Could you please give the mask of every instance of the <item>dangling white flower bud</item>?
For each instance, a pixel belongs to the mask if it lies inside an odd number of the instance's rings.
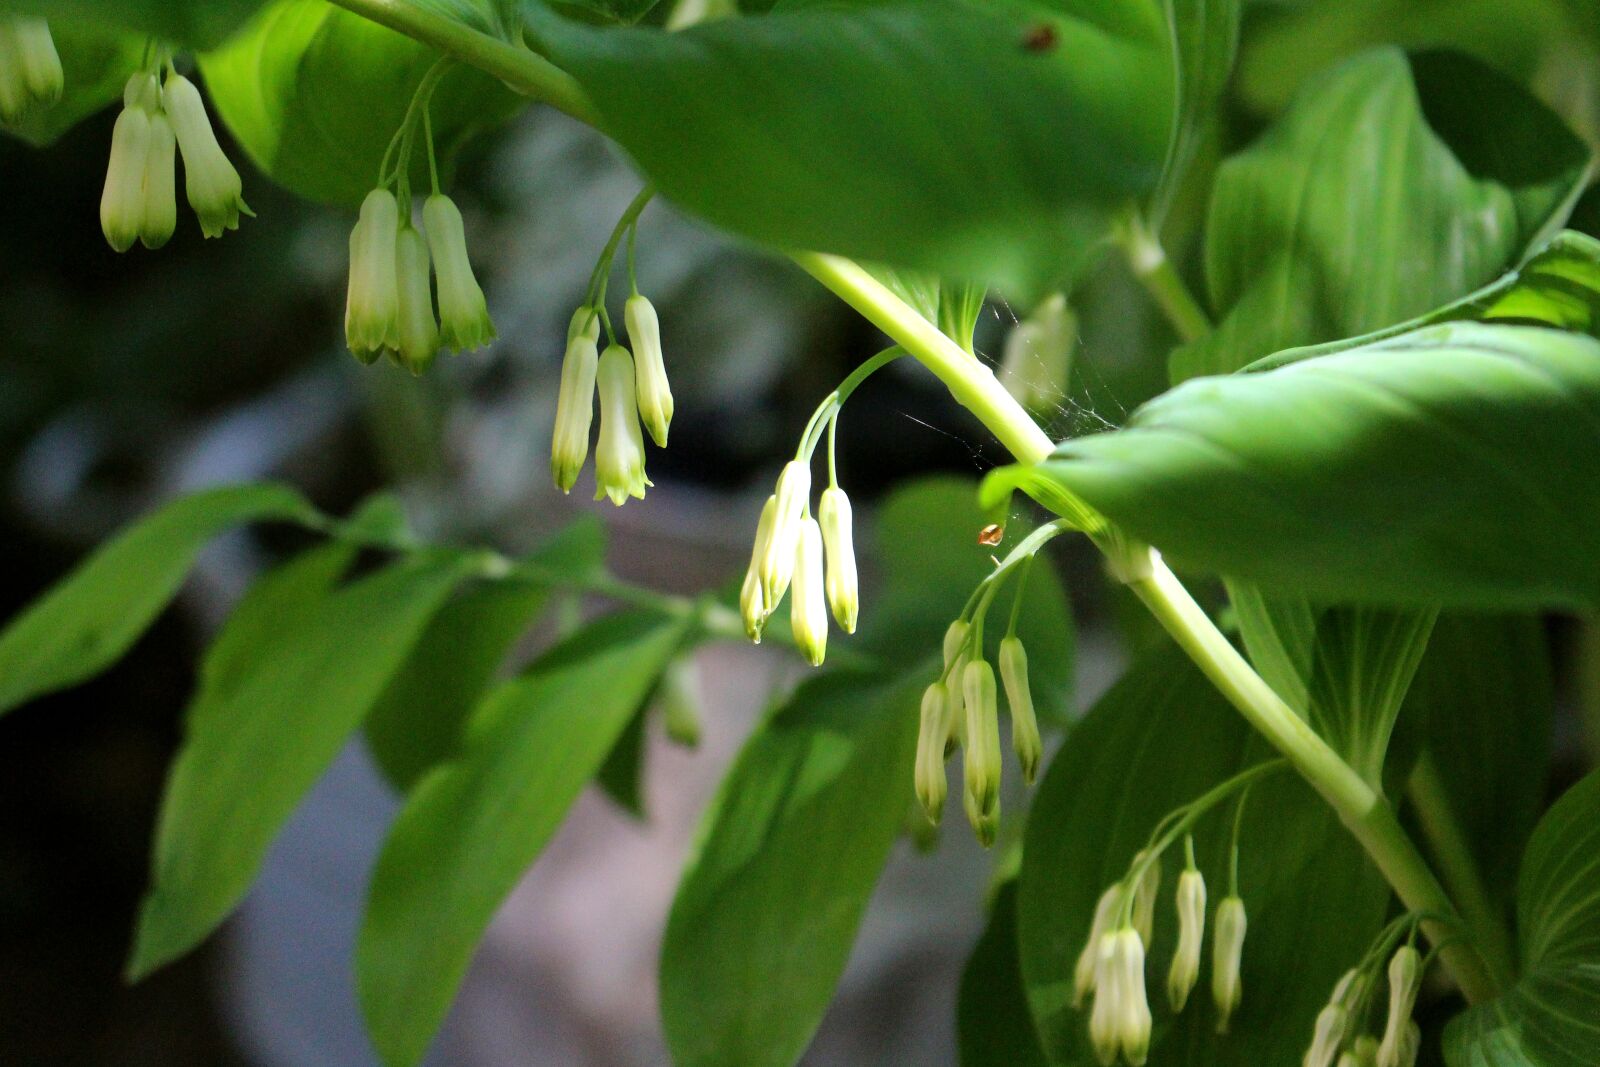
[[[672,662],[663,676],[661,688],[661,701],[665,732],[669,740],[681,746],[692,749],[697,748],[702,735],[700,687],[694,661],[691,656],[682,656]]]
[[[455,352],[475,350],[487,344],[497,336],[482,290],[474,275],[468,254],[462,214],[450,197],[435,192],[424,201],[423,220],[437,281],[440,342]]]
[[[1342,1003],[1329,1003],[1319,1013],[1315,1022],[1312,1042],[1302,1059],[1303,1067],[1333,1067],[1336,1058],[1349,1024],[1348,1008]]]
[[[853,517],[851,505],[845,492],[837,486],[831,486],[821,494],[818,513],[824,543],[827,567],[827,597],[834,618],[846,634],[853,634],[856,630],[859,608],[858,577],[853,542]]]
[[[914,786],[919,801],[930,822],[937,825],[941,818],[948,788],[944,756],[944,751],[948,730],[945,720],[948,703],[948,692],[944,683],[936,681],[924,691],[921,704],[918,741],[914,766]]]
[[[656,444],[663,448],[667,446],[669,425],[675,410],[665,368],[657,313],[649,300],[641,295],[635,294],[626,301],[624,313],[627,332],[636,357],[638,400],[642,420]]]
[[[582,469],[588,452],[595,397],[600,325],[599,317],[593,308],[582,306],[575,312],[570,324],[560,380],[551,449],[551,472],[555,485],[565,493],[570,492]]]
[[[764,599],[769,606],[777,606],[788,587],[793,571],[801,518],[808,508],[811,484],[810,468],[808,461],[797,459],[787,463],[780,474],[776,492],[776,508],[772,533],[761,563],[761,580]]]
[[[791,601],[791,628],[798,648],[812,666],[820,666],[824,662],[828,632],[828,614],[826,605],[822,535],[817,521],[808,516],[801,519],[796,550]]]
[[[629,496],[643,499],[646,487],[654,484],[645,476],[643,442],[636,405],[633,361],[628,349],[613,343],[600,357],[597,370],[597,381],[601,422],[596,453],[596,500],[609,496],[615,505],[621,506]]]
[[[970,657],[966,644],[970,630],[970,623],[958,618],[948,627],[943,640],[943,654],[944,674],[949,680],[948,692],[946,758],[952,753],[957,745],[964,743],[967,723],[965,710],[964,669]]]
[[[1401,1067],[1406,1025],[1410,1020],[1421,981],[1421,955],[1412,945],[1403,945],[1396,951],[1388,966],[1389,998],[1386,1025],[1377,1057],[1378,1067]]]
[[[363,199],[359,219],[350,237],[350,265],[345,322],[347,345],[350,351],[365,362],[369,362],[387,346],[390,337],[397,335],[399,300],[397,268],[399,222],[398,204],[393,194],[385,189],[374,189]]]
[[[1198,980],[1206,914],[1206,886],[1200,870],[1189,868],[1181,874],[1177,886],[1176,901],[1179,929],[1178,942],[1169,972],[1167,989],[1170,1003],[1175,1012],[1181,1012]]]
[[[983,659],[975,658],[966,664],[962,674],[967,726],[964,756],[964,783],[969,805],[969,813],[975,813],[973,827],[985,848],[992,844],[998,828],[1001,769],[995,677],[992,667]]]
[[[240,214],[254,216],[243,200],[240,176],[220,147],[198,90],[191,81],[179,74],[168,74],[162,93],[162,104],[171,118],[177,141],[184,159],[187,197],[199,220],[205,237],[219,237],[227,230],[237,229]]]
[[[1026,652],[1019,638],[1013,635],[1002,639],[999,649],[1000,672],[1010,709],[1012,725],[1012,743],[1022,769],[1025,782],[1030,786],[1034,783],[1042,753],[1042,744],[1030,687]]]
[[[64,87],[63,68],[47,23],[43,18],[0,15],[0,121],[10,124],[18,123],[36,108],[48,108],[60,100]]]
[[[154,75],[142,73],[131,77],[124,90],[125,105],[114,126],[109,162],[100,208],[103,232],[112,248],[118,252],[125,252],[138,240],[145,227],[146,207],[146,180],[153,140],[151,111],[146,102],[153,92],[160,99]]]
[[[1132,924],[1146,943],[1152,941],[1154,918],[1162,875],[1161,860],[1158,853],[1145,867],[1135,890],[1132,915]],[[1138,867],[1146,856],[1146,852],[1142,850],[1134,857],[1133,866]]]
[[[1145,989],[1144,969],[1145,957],[1144,944],[1134,929],[1124,927],[1102,936],[1098,958],[1095,997],[1090,1023],[1091,1042],[1102,1065],[1114,1062],[1119,1052],[1127,1063],[1138,1067],[1147,1060],[1152,1020]]]
[[[740,602],[741,614],[747,635],[755,643],[759,644],[766,624],[777,603],[767,603],[760,578],[760,568],[771,541],[776,520],[777,500],[776,495],[769,495],[762,509],[753,544],[751,558],[741,590]]]
[[[439,348],[439,329],[435,318],[429,272],[430,264],[427,244],[420,233],[408,224],[397,235],[396,271],[398,300],[395,344],[392,350],[400,363],[414,374],[420,374],[433,362]]]
[[[1364,1035],[1357,1038],[1351,1050],[1348,1054],[1353,1057],[1355,1067],[1376,1067],[1379,1044],[1377,1039],[1369,1035]],[[1343,1058],[1341,1058],[1341,1067],[1343,1067]]]
[[[1217,1033],[1227,1033],[1231,1016],[1242,1000],[1241,968],[1242,952],[1248,924],[1244,903],[1238,896],[1228,896],[1218,906],[1214,924],[1212,993],[1219,1015],[1217,1026]]]
[[[1074,974],[1074,1008],[1081,1008],[1085,997],[1095,990],[1099,948],[1102,937],[1109,931],[1122,895],[1122,887],[1119,882],[1103,892],[1097,903],[1089,934],[1076,962]]]
[[[1397,1060],[1398,1067],[1415,1067],[1419,1057],[1422,1039],[1419,1025],[1414,1020],[1407,1023],[1399,1047],[1399,1056]]]
[[[1076,320],[1068,308],[1065,296],[1058,293],[1048,298],[1010,332],[1006,339],[998,376],[1001,382],[1016,400],[1031,411],[1050,410],[1065,394],[1069,384],[1072,356],[1076,343]]]
[[[164,246],[174,233],[176,225],[175,164],[175,136],[169,119],[162,111],[155,111],[150,116],[150,139],[143,180],[143,216],[139,238],[146,248],[155,249]]]

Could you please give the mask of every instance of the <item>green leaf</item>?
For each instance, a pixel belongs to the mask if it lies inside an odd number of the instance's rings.
[[[296,595],[298,613],[279,615],[275,634],[261,625],[264,612],[259,599],[244,611],[240,623],[258,642],[249,658],[240,660],[241,639],[225,630],[218,640],[220,663],[202,667],[201,684],[187,718],[187,735],[170,773],[157,826],[151,886],[142,904],[129,974],[137,979],[192,948],[224,919],[246,892],[279,828],[359,724],[447,596],[474,561],[457,553],[427,552],[394,564],[324,597]]]
[[[332,204],[356,205],[376,183],[382,159],[410,104],[415,89],[438,54],[404,36],[320,0],[275,0],[227,45],[201,57],[201,69],[217,113],[259,169],[301,197]],[[522,101],[493,79],[459,63],[443,78],[432,99],[431,118],[441,162],[446,162],[468,138],[507,119]],[[419,144],[410,161],[413,184],[424,189],[428,180],[426,152]]]
[[[1017,897],[1019,942],[1025,987],[1044,1047],[1053,1063],[1089,1065],[1095,1061],[1087,1039],[1087,1011],[1072,1008],[1073,972],[1101,892],[1125,874],[1128,863],[1164,814],[1272,754],[1179,651],[1167,645],[1141,658],[1070,734],[1039,788],[1028,821]],[[1164,983],[1177,933],[1170,890],[1182,852],[1169,856],[1147,969],[1155,1026],[1149,1063],[1155,1067],[1297,1063],[1328,991],[1382,925],[1389,890],[1323,802],[1296,776],[1282,772],[1258,781],[1245,808],[1240,844],[1239,888],[1250,918],[1243,958],[1243,1002],[1226,1037],[1215,1035],[1216,1014],[1203,980],[1183,1014],[1175,1017],[1165,1003]],[[1213,903],[1228,893],[1228,858],[1234,806],[1225,803],[1198,825],[1195,852]]]
[[[557,18],[536,5],[528,9],[532,24],[557,62],[576,76],[600,112],[602,123],[670,200],[723,228],[765,244],[845,254],[968,280],[1034,290],[1070,275],[1085,262],[1116,211],[1155,186],[1169,139],[1173,97],[1170,44],[1160,6],[1147,0],[1052,0],[859,0],[781,5],[769,16],[717,20],[675,33],[633,28],[593,29]]]
[[[957,1030],[960,1067],[1046,1067],[1047,1061],[1039,1044],[1027,1006],[1018,953],[1016,909],[1016,881],[1007,880],[997,892],[987,927],[962,972],[957,1003]]]
[[[126,82],[140,66],[145,46],[144,38],[120,33],[98,24],[51,17],[49,25],[63,67],[64,85],[62,98],[48,108],[31,110],[17,125],[0,124],[0,129],[38,147],[50,145],[83,119],[121,98]]]
[[[600,569],[605,548],[604,528],[597,522],[585,521],[567,528],[502,579],[476,583],[461,591],[435,615],[412,654],[391,681],[365,721],[365,732],[369,747],[387,779],[404,793],[430,768],[458,753],[468,717],[515,645],[546,607],[553,593],[552,579],[584,577]]]
[[[69,19],[154,37],[192,48],[208,48],[219,44],[261,6],[262,0],[0,0],[0,10],[49,17],[53,28],[57,19]]]
[[[1232,371],[1280,349],[1359,335],[1415,317],[1491,281],[1562,220],[1589,175],[1590,153],[1549,111],[1507,78],[1467,57],[1441,53],[1410,56],[1384,48],[1351,60],[1307,85],[1289,112],[1254,145],[1224,162],[1217,175],[1207,229],[1206,271],[1212,305],[1225,316],[1213,335],[1173,353],[1173,380]]]
[[[1064,442],[1039,471],[1181,565],[1256,581],[1270,591],[1339,602],[1497,609],[1600,606],[1600,557],[1592,550],[1600,506],[1600,344],[1587,336],[1535,327],[1456,323],[1424,329],[1360,348],[1263,372],[1190,381],[1139,409],[1123,429]]]
[[[658,0],[557,0],[557,2],[602,16],[613,21],[625,23],[636,22],[658,5]]]
[[[496,688],[475,709],[460,757],[435,768],[416,785],[385,843],[374,873],[355,959],[359,996],[377,1048],[390,1067],[418,1063],[446,1013],[475,948],[497,907],[548,841],[684,638],[686,622],[645,613],[609,616],[581,630],[540,657],[525,674]]]
[[[1518,915],[1524,973],[1513,988],[1496,1001],[1474,1007],[1450,1023],[1445,1032],[1445,1058],[1450,1067],[1589,1067],[1600,1044],[1600,773],[1592,774],[1572,788],[1543,817],[1529,842],[1518,883]]]
[[[1239,43],[1242,0],[1172,0],[1167,9],[1178,67],[1178,103],[1164,171],[1150,214],[1150,225],[1158,229],[1192,164],[1208,126],[1214,122],[1219,105],[1227,89]]]
[[[725,780],[706,817],[669,917],[661,959],[661,1011],[668,1043],[677,1067],[791,1067],[811,1039],[843,970],[860,920],[909,805],[918,701],[927,676],[886,682],[879,678],[834,671],[806,681],[752,736]]]
[[[38,696],[88,680],[120,658],[172,600],[204,545],[228,527],[255,521],[275,520],[309,522],[316,519],[315,511],[295,491],[280,485],[266,484],[212,489],[173,501],[138,521],[107,542],[0,632],[0,715]]]

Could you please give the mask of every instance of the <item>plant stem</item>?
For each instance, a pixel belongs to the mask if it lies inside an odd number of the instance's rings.
[[[1213,327],[1208,315],[1173,266],[1157,236],[1150,231],[1140,215],[1134,211],[1115,230],[1116,239],[1135,277],[1159,307],[1180,338],[1185,342],[1194,342],[1208,335]]]
[[[1413,807],[1427,847],[1443,882],[1458,903],[1463,920],[1468,924],[1486,962],[1500,983],[1507,984],[1515,978],[1515,960],[1511,936],[1503,917],[1493,902],[1465,835],[1452,810],[1448,795],[1432,753],[1424,751],[1417,761],[1407,786],[1407,796]]]

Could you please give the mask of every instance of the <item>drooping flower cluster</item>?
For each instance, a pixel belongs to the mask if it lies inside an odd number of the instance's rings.
[[[494,339],[495,332],[482,291],[470,267],[461,212],[450,198],[437,192],[427,198],[422,209],[423,231],[416,229],[396,194],[381,186],[368,193],[350,237],[350,261],[345,322],[347,346],[357,359],[369,364],[383,354],[417,374],[430,366],[442,345],[456,351],[478,348]],[[437,277],[438,303],[435,310],[433,277]]]
[[[1408,930],[1415,936],[1416,918],[1406,914],[1385,930],[1360,964],[1342,976],[1315,1021],[1311,1043],[1302,1060],[1303,1067],[1414,1067],[1419,1054],[1421,1039],[1420,1026],[1411,1018],[1426,963],[1418,950],[1410,942],[1395,948],[1387,964],[1388,1006],[1382,1039],[1360,1033],[1372,1002],[1384,953]]]
[[[46,20],[35,17],[0,15],[0,122],[13,125],[22,121],[35,111],[53,106],[62,97],[65,81],[62,65]]]
[[[242,197],[242,180],[219,144],[197,87],[168,63],[164,82],[156,69],[133,74],[124,88],[124,108],[114,127],[111,150],[100,210],[102,227],[109,244],[118,252],[127,251],[136,241],[148,248],[159,248],[171,238],[176,226],[175,155],[180,152],[184,163],[186,195],[206,237],[217,237],[238,226],[240,214],[253,215]]]

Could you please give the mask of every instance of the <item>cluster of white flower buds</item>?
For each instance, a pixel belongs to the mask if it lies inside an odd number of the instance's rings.
[[[1048,297],[1007,335],[998,372],[999,381],[1017,401],[1033,412],[1052,410],[1066,392],[1070,378],[1072,359],[1077,342],[1077,322],[1063,295],[1058,293]]]
[[[598,391],[601,422],[596,449],[596,500],[609,497],[618,507],[631,497],[642,499],[651,483],[645,473],[644,428],[659,447],[665,447],[674,407],[665,368],[657,314],[649,300],[635,292],[626,302],[624,319],[632,351],[613,340],[602,353],[598,346],[604,313],[600,307],[585,305],[576,311],[570,323],[558,395],[551,453],[552,480],[565,493],[572,489],[587,459],[595,399]]]
[[[180,151],[184,162],[186,194],[206,237],[219,237],[226,231],[238,228],[240,214],[253,215],[243,199],[241,177],[220,147],[196,85],[167,64],[164,82],[158,69],[142,71],[132,76],[124,88],[124,109],[116,121],[100,210],[103,233],[114,250],[124,253],[136,242],[158,249],[170,239],[176,226],[175,154]]]
[[[34,17],[0,15],[0,122],[13,125],[21,122],[33,112],[51,107],[61,98],[65,81],[62,65],[46,20]]]
[[[769,621],[787,593],[790,598],[791,631],[797,647],[812,666],[823,663],[830,626],[829,615],[847,635],[855,632],[859,611],[859,589],[853,537],[853,510],[845,491],[831,484],[821,495],[815,519],[809,510],[812,482],[809,457],[790,460],[781,473],[775,491],[764,504],[740,597],[740,608],[747,635],[758,644]]]
[[[1410,943],[1399,946],[1390,959],[1387,970],[1389,998],[1385,1029],[1381,1040],[1368,1034],[1358,1035],[1376,979],[1376,960],[1350,970],[1339,980],[1329,1000],[1316,1017],[1311,1044],[1302,1059],[1303,1067],[1414,1067],[1420,1052],[1421,1032],[1412,1015],[1425,964],[1418,950]]]
[[[417,374],[430,366],[442,345],[458,352],[480,348],[496,337],[484,295],[473,273],[468,256],[462,215],[450,197],[436,192],[425,200],[422,211],[423,231],[418,231],[392,191],[383,186],[368,193],[350,237],[350,258],[345,325],[347,346],[357,359],[370,364],[382,354]],[[431,275],[437,279],[437,314]]]

